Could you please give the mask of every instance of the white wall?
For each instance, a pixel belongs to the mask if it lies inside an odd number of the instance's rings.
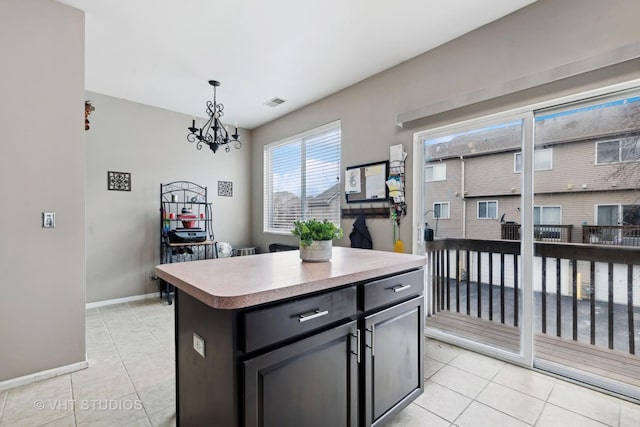
[[[438,102],[444,102],[452,98],[464,103],[466,94],[482,92],[486,88],[509,89],[506,83],[549,70],[636,42],[638,38],[637,17],[640,12],[640,2],[627,0],[604,1],[598,0],[541,0],[444,45],[367,79],[331,96],[258,128],[253,130],[252,185],[252,213],[253,242],[265,249],[270,242],[295,243],[293,237],[264,234],[262,215],[263,197],[262,182],[264,145],[338,119],[342,122],[342,167],[388,159],[389,146],[402,143],[408,153],[406,172],[409,213],[402,221],[401,236],[407,249],[415,235],[411,228],[411,205],[414,188],[420,192],[421,186],[413,184],[413,134],[418,131],[472,117],[476,117],[542,100],[640,77],[640,60],[631,61],[512,94],[504,93],[498,98],[405,124],[404,128],[396,128],[396,116]],[[386,219],[367,219],[375,249],[393,250],[391,221]],[[346,219],[341,222],[346,236],[337,244],[349,246],[348,236],[354,219]]]
[[[0,5],[0,51],[2,58],[0,85],[0,181],[2,185],[0,204],[3,219],[0,224],[0,382],[34,373],[85,361],[85,197],[84,174],[85,149],[84,118],[84,13],[50,0],[1,0]],[[56,212],[56,229],[41,229],[41,215],[43,211]]]
[[[250,244],[249,216],[251,133],[240,129],[243,146],[240,150],[233,149],[228,153],[220,149],[215,155],[206,147],[199,151],[185,139],[191,122],[191,117],[177,113],[87,91],[86,97],[96,109],[90,116],[91,128],[86,134],[87,234],[87,303],[144,294],[157,291],[158,283],[149,279],[159,261],[159,212],[160,184],[178,180],[186,180],[208,187],[209,201],[213,203],[213,225],[216,240],[230,242],[235,248]],[[107,171],[128,172],[132,173],[132,192],[107,191]],[[233,181],[233,197],[219,197],[217,189],[218,181]]]

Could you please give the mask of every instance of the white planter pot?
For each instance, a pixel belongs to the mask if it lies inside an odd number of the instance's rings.
[[[330,260],[332,256],[332,240],[324,240],[322,241],[313,241],[311,245],[307,246],[300,245],[300,260],[307,262],[325,262]]]

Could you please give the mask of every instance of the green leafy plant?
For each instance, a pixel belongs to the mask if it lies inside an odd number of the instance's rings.
[[[341,238],[343,235],[343,230],[327,220],[321,221],[312,219],[304,221],[295,221],[293,231],[292,229],[292,234],[299,237],[302,246],[307,246],[311,245],[313,241],[330,240]]]

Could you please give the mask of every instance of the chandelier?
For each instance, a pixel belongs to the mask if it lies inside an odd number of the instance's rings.
[[[219,81],[214,80],[210,80],[209,83],[213,88],[214,93],[213,102],[207,101],[206,107],[206,112],[209,118],[205,124],[200,128],[196,127],[195,118],[192,122],[192,126],[187,129],[191,132],[187,136],[187,140],[191,143],[197,142],[196,146],[198,150],[202,150],[203,144],[207,144],[214,153],[223,145],[226,152],[230,152],[230,147],[229,143],[233,142],[234,148],[240,149],[242,144],[239,140],[238,127],[236,122],[234,133],[230,135],[226,126],[220,120],[223,115],[224,105],[216,101],[216,87],[221,85]]]

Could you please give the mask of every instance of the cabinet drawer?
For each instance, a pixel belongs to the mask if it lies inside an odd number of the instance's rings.
[[[249,352],[322,327],[355,315],[357,311],[356,298],[356,288],[353,286],[348,288],[329,292],[319,295],[269,307],[243,314],[244,335],[243,350]]]
[[[383,306],[393,302],[406,299],[413,296],[422,294],[424,285],[424,270],[414,271],[371,282],[364,285],[364,311],[368,311],[377,307]]]

